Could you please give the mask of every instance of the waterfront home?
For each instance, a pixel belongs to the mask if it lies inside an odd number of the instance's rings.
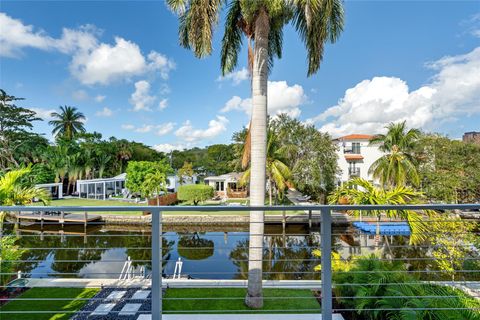
[[[369,172],[370,166],[378,159],[385,154],[379,149],[379,145],[370,144],[370,140],[375,136],[366,134],[351,134],[340,137],[333,140],[337,145],[338,165],[341,171],[337,177],[337,184],[340,185],[354,177],[359,177],[368,181],[374,182],[374,178]]]
[[[126,187],[127,173],[122,173],[122,174],[109,178],[102,178],[82,180],[77,180],[76,185],[76,192],[79,198],[96,199],[104,200],[113,196],[128,196],[130,193]],[[176,175],[169,175],[166,180],[167,184],[166,189],[167,187],[168,192],[176,192],[181,184],[195,184],[198,180],[196,175],[189,177],[185,176],[182,180]]]
[[[214,188],[215,194],[216,197],[225,198],[248,198],[248,190],[247,186],[243,186],[240,184],[240,180],[243,174],[244,173],[232,172],[217,176],[209,176],[204,179],[205,184],[209,185]]]

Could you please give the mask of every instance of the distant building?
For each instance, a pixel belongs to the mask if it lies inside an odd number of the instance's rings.
[[[248,197],[248,191],[247,187],[240,184],[242,173],[233,172],[225,174],[218,176],[209,176],[204,179],[205,184],[209,185],[214,188],[215,196],[221,198],[244,198]]]
[[[83,180],[77,180],[76,187],[76,191],[79,198],[96,199],[104,200],[111,197],[120,196],[130,196],[130,193],[126,187],[127,173],[123,173],[119,175],[111,178],[103,178]],[[182,184],[196,184],[198,179],[196,175],[189,177],[185,176],[182,183],[180,183],[179,177],[175,175],[168,175],[166,181],[166,187],[169,192],[177,192],[179,186]]]
[[[359,177],[374,183],[372,175],[368,173],[370,166],[378,159],[385,154],[379,150],[379,145],[370,145],[369,141],[374,137],[373,135],[363,134],[351,134],[333,140],[337,145],[338,164],[340,168],[341,172],[338,176],[338,184],[342,184],[354,177]]]
[[[480,132],[479,132],[471,131],[473,132],[468,132],[464,133],[463,138],[462,137],[463,142],[470,143],[480,144]]]

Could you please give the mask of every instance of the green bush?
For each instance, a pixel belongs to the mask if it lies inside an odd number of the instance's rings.
[[[198,205],[199,202],[202,202],[211,198],[214,196],[214,191],[213,187],[206,185],[185,185],[179,187],[177,195],[178,199],[182,201],[186,201],[193,202],[194,205]]]
[[[480,320],[479,312],[480,302],[474,298],[455,288],[443,285],[438,285],[420,281],[418,276],[408,273],[403,261],[388,261],[382,260],[374,254],[367,256],[356,256],[352,259],[339,261],[336,255],[333,275],[334,291],[341,309],[357,310],[350,315],[352,319],[459,319]]]

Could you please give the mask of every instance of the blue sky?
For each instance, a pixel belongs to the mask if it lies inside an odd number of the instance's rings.
[[[0,21],[0,87],[13,95],[26,98],[20,105],[33,108],[48,121],[48,113],[62,105],[76,105],[87,117],[87,130],[100,132],[106,137],[113,136],[141,141],[160,150],[229,142],[232,134],[248,123],[250,97],[248,75],[245,69],[246,53],[241,52],[237,71],[225,78],[220,78],[219,58],[222,22],[217,29],[212,57],[200,60],[178,45],[178,21],[162,1],[129,2],[123,1],[54,1],[50,2],[2,1]],[[324,61],[318,74],[307,79],[305,50],[294,29],[289,26],[285,28],[283,58],[275,62],[269,85],[269,108],[272,115],[284,111],[336,136],[352,133],[377,133],[390,121],[407,120],[409,125],[458,137],[465,131],[480,130],[480,4],[476,1],[455,2],[439,1],[346,1],[345,5],[346,17],[345,30],[337,44],[327,46]],[[36,130],[50,137],[48,124],[44,122],[36,125]]]

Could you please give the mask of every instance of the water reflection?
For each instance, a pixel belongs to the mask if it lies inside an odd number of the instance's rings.
[[[146,267],[147,271],[151,269],[151,228],[130,226],[98,226],[90,227],[84,232],[83,227],[67,226],[63,229],[50,226],[41,230],[34,226],[22,226],[6,232],[18,235],[17,245],[26,248],[32,248],[24,253],[23,259],[28,261],[19,266],[19,270],[28,273],[32,273],[32,277],[72,277],[95,278],[117,278],[126,260],[130,257],[135,268]],[[207,227],[189,225],[165,227],[162,241],[164,276],[173,276],[175,264],[179,257],[183,260],[183,273],[195,278],[210,279],[246,279],[248,274],[248,225],[235,226]],[[288,225],[285,229],[280,226],[267,225],[265,229],[263,263],[265,279],[319,279],[319,273],[314,271],[314,267],[320,263],[319,258],[313,256],[311,251],[320,247],[321,239],[318,225],[311,228],[299,225]],[[410,270],[432,270],[431,260],[424,258],[430,256],[428,246],[409,246],[407,236],[384,236],[378,237],[361,233],[351,227],[332,229],[332,248],[344,258],[354,255],[379,251],[384,259],[402,259],[407,263]],[[461,275],[466,279],[474,277],[477,281],[479,275],[465,273]],[[430,279],[438,279],[438,273],[421,275]]]

